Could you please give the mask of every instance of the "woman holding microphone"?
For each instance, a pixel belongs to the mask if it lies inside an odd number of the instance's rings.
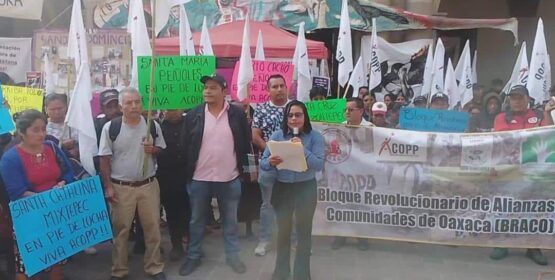
[[[312,223],[317,201],[317,188],[315,174],[323,169],[325,157],[324,139],[320,133],[312,129],[305,104],[299,101],[292,101],[285,107],[282,129],[277,131],[271,136],[270,141],[290,141],[294,143],[302,143],[304,150],[304,155],[309,169],[299,172],[276,168],[285,160],[277,155],[272,155],[267,146],[260,163],[261,170],[277,172],[277,180],[274,187],[271,202],[275,210],[278,227],[277,250],[276,264],[272,279],[277,280],[288,279],[290,272],[291,235],[293,215],[295,213],[298,242],[294,264],[293,280],[310,280],[310,263]]]

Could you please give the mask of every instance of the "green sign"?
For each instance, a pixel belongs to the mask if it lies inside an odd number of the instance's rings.
[[[154,90],[152,109],[187,109],[195,107],[203,102],[203,91],[204,87],[200,80],[202,76],[214,74],[216,65],[214,56],[156,56],[156,60]],[[139,91],[141,94],[146,108],[151,87],[150,82],[151,65],[152,59],[150,56],[142,56],[138,58]]]
[[[341,123],[345,121],[345,117],[346,99],[342,98],[343,99],[332,99],[320,101],[315,101],[307,102],[306,104],[309,115],[310,120],[313,121],[332,123]]]

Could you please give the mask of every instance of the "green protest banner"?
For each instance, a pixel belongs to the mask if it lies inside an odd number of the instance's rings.
[[[216,61],[214,56],[157,56],[156,59],[154,90],[152,109],[187,109],[195,107],[203,102],[203,85],[200,81],[201,77],[205,75],[211,75],[215,73]],[[140,56],[138,60],[139,89],[146,109],[148,102],[149,92],[151,87],[150,82],[151,63],[152,59],[150,56]]]
[[[309,115],[310,120],[313,121],[332,123],[341,123],[345,121],[345,116],[344,114],[346,106],[346,99],[342,98],[343,99],[332,99],[319,101],[315,101],[307,102],[306,105]]]

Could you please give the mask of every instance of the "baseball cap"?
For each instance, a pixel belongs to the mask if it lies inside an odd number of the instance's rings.
[[[216,74],[212,74],[214,75],[208,75],[201,77],[200,81],[204,84],[210,80],[212,80],[218,83],[223,89],[227,88],[227,83],[225,79],[225,78],[220,75]]]
[[[507,93],[507,97],[508,96],[515,94],[523,94],[527,96],[529,96],[529,92],[525,85],[516,85],[510,88],[508,95]]]
[[[377,102],[373,104],[372,109],[372,113],[380,112],[385,114],[387,111],[387,106],[382,102]]]
[[[419,96],[415,98],[414,98],[413,102],[414,104],[421,103],[425,103],[427,102],[427,98],[424,96]]]
[[[101,106],[105,106],[110,102],[114,100],[118,100],[118,98],[119,92],[115,89],[109,89],[100,93],[100,104]]]
[[[440,92],[438,93],[437,93],[432,97],[431,102],[433,102],[439,99],[443,99],[447,101],[447,102],[449,101],[449,97],[445,94]]]

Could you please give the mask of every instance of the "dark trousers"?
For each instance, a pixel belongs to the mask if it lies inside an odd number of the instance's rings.
[[[186,184],[176,184],[170,176],[157,176],[160,183],[161,202],[166,212],[166,216],[171,242],[173,247],[182,247],[182,239],[184,236],[188,236],[191,213],[189,197],[186,188]]]
[[[306,280],[310,279],[310,266],[311,244],[312,222],[317,202],[317,187],[315,179],[298,183],[287,183],[277,182],[274,186],[271,201],[273,207],[275,211],[278,228],[276,266],[273,274],[286,280],[290,272],[291,235],[293,219],[293,214],[295,214],[297,235],[298,243],[294,263],[293,280]]]

